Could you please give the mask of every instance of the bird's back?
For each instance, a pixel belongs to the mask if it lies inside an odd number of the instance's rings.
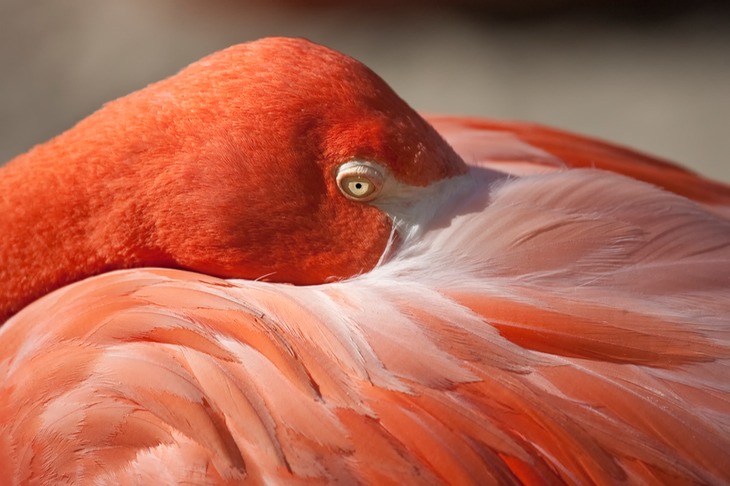
[[[472,166],[474,185],[421,233],[369,273],[342,282],[312,286],[224,280],[175,270],[141,269],[104,274],[59,290],[25,309],[0,329],[0,450],[0,471],[14,482],[128,481],[235,483],[244,478],[265,482],[393,482],[477,484],[624,483],[720,483],[730,480],[726,452],[730,447],[730,299],[730,222],[722,216],[730,205],[730,190],[666,164],[572,135],[565,150],[558,148],[559,134],[549,143],[524,127],[469,120],[433,119],[436,126]],[[497,179],[486,168],[511,173]]]

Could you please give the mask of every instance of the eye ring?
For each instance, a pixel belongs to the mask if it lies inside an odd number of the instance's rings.
[[[384,174],[384,169],[378,165],[371,162],[354,160],[341,165],[338,169],[336,177],[337,186],[341,193],[347,198],[354,201],[363,202],[371,201],[378,196],[381,190],[385,179]]]

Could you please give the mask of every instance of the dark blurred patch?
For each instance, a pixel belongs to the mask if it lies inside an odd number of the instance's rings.
[[[490,17],[518,19],[539,18],[549,16],[579,14],[604,15],[628,19],[640,19],[653,20],[676,16],[699,10],[713,9],[724,14],[730,13],[730,2],[726,0],[500,0],[401,0],[397,3],[389,0],[214,0],[205,3],[206,5],[215,4],[235,9],[244,9],[258,6],[314,9],[363,8],[389,10],[407,10],[421,7],[432,8],[450,8],[469,11],[473,13]],[[203,4],[197,0],[188,0],[189,3]]]

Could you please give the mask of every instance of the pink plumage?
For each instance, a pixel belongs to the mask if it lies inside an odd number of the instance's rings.
[[[407,189],[423,196],[415,207],[381,204],[404,218],[399,244],[392,243],[375,269],[345,280],[304,286],[246,280],[227,280],[182,270],[143,268],[106,273],[59,289],[25,308],[0,329],[0,470],[10,483],[157,483],[236,484],[245,479],[254,483],[577,484],[717,484],[730,481],[730,325],[730,190],[671,165],[611,145],[539,127],[433,116],[429,120],[469,165],[468,173]]]

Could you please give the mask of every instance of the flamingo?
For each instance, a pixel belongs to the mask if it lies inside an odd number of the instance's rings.
[[[318,484],[717,484],[730,482],[730,189],[666,162],[596,140],[535,125],[417,114],[370,70],[350,57],[300,39],[271,38],[232,47],[198,61],[174,76],[111,103],[60,136],[11,161],[0,173],[1,201],[0,366],[0,471],[5,484]]]

